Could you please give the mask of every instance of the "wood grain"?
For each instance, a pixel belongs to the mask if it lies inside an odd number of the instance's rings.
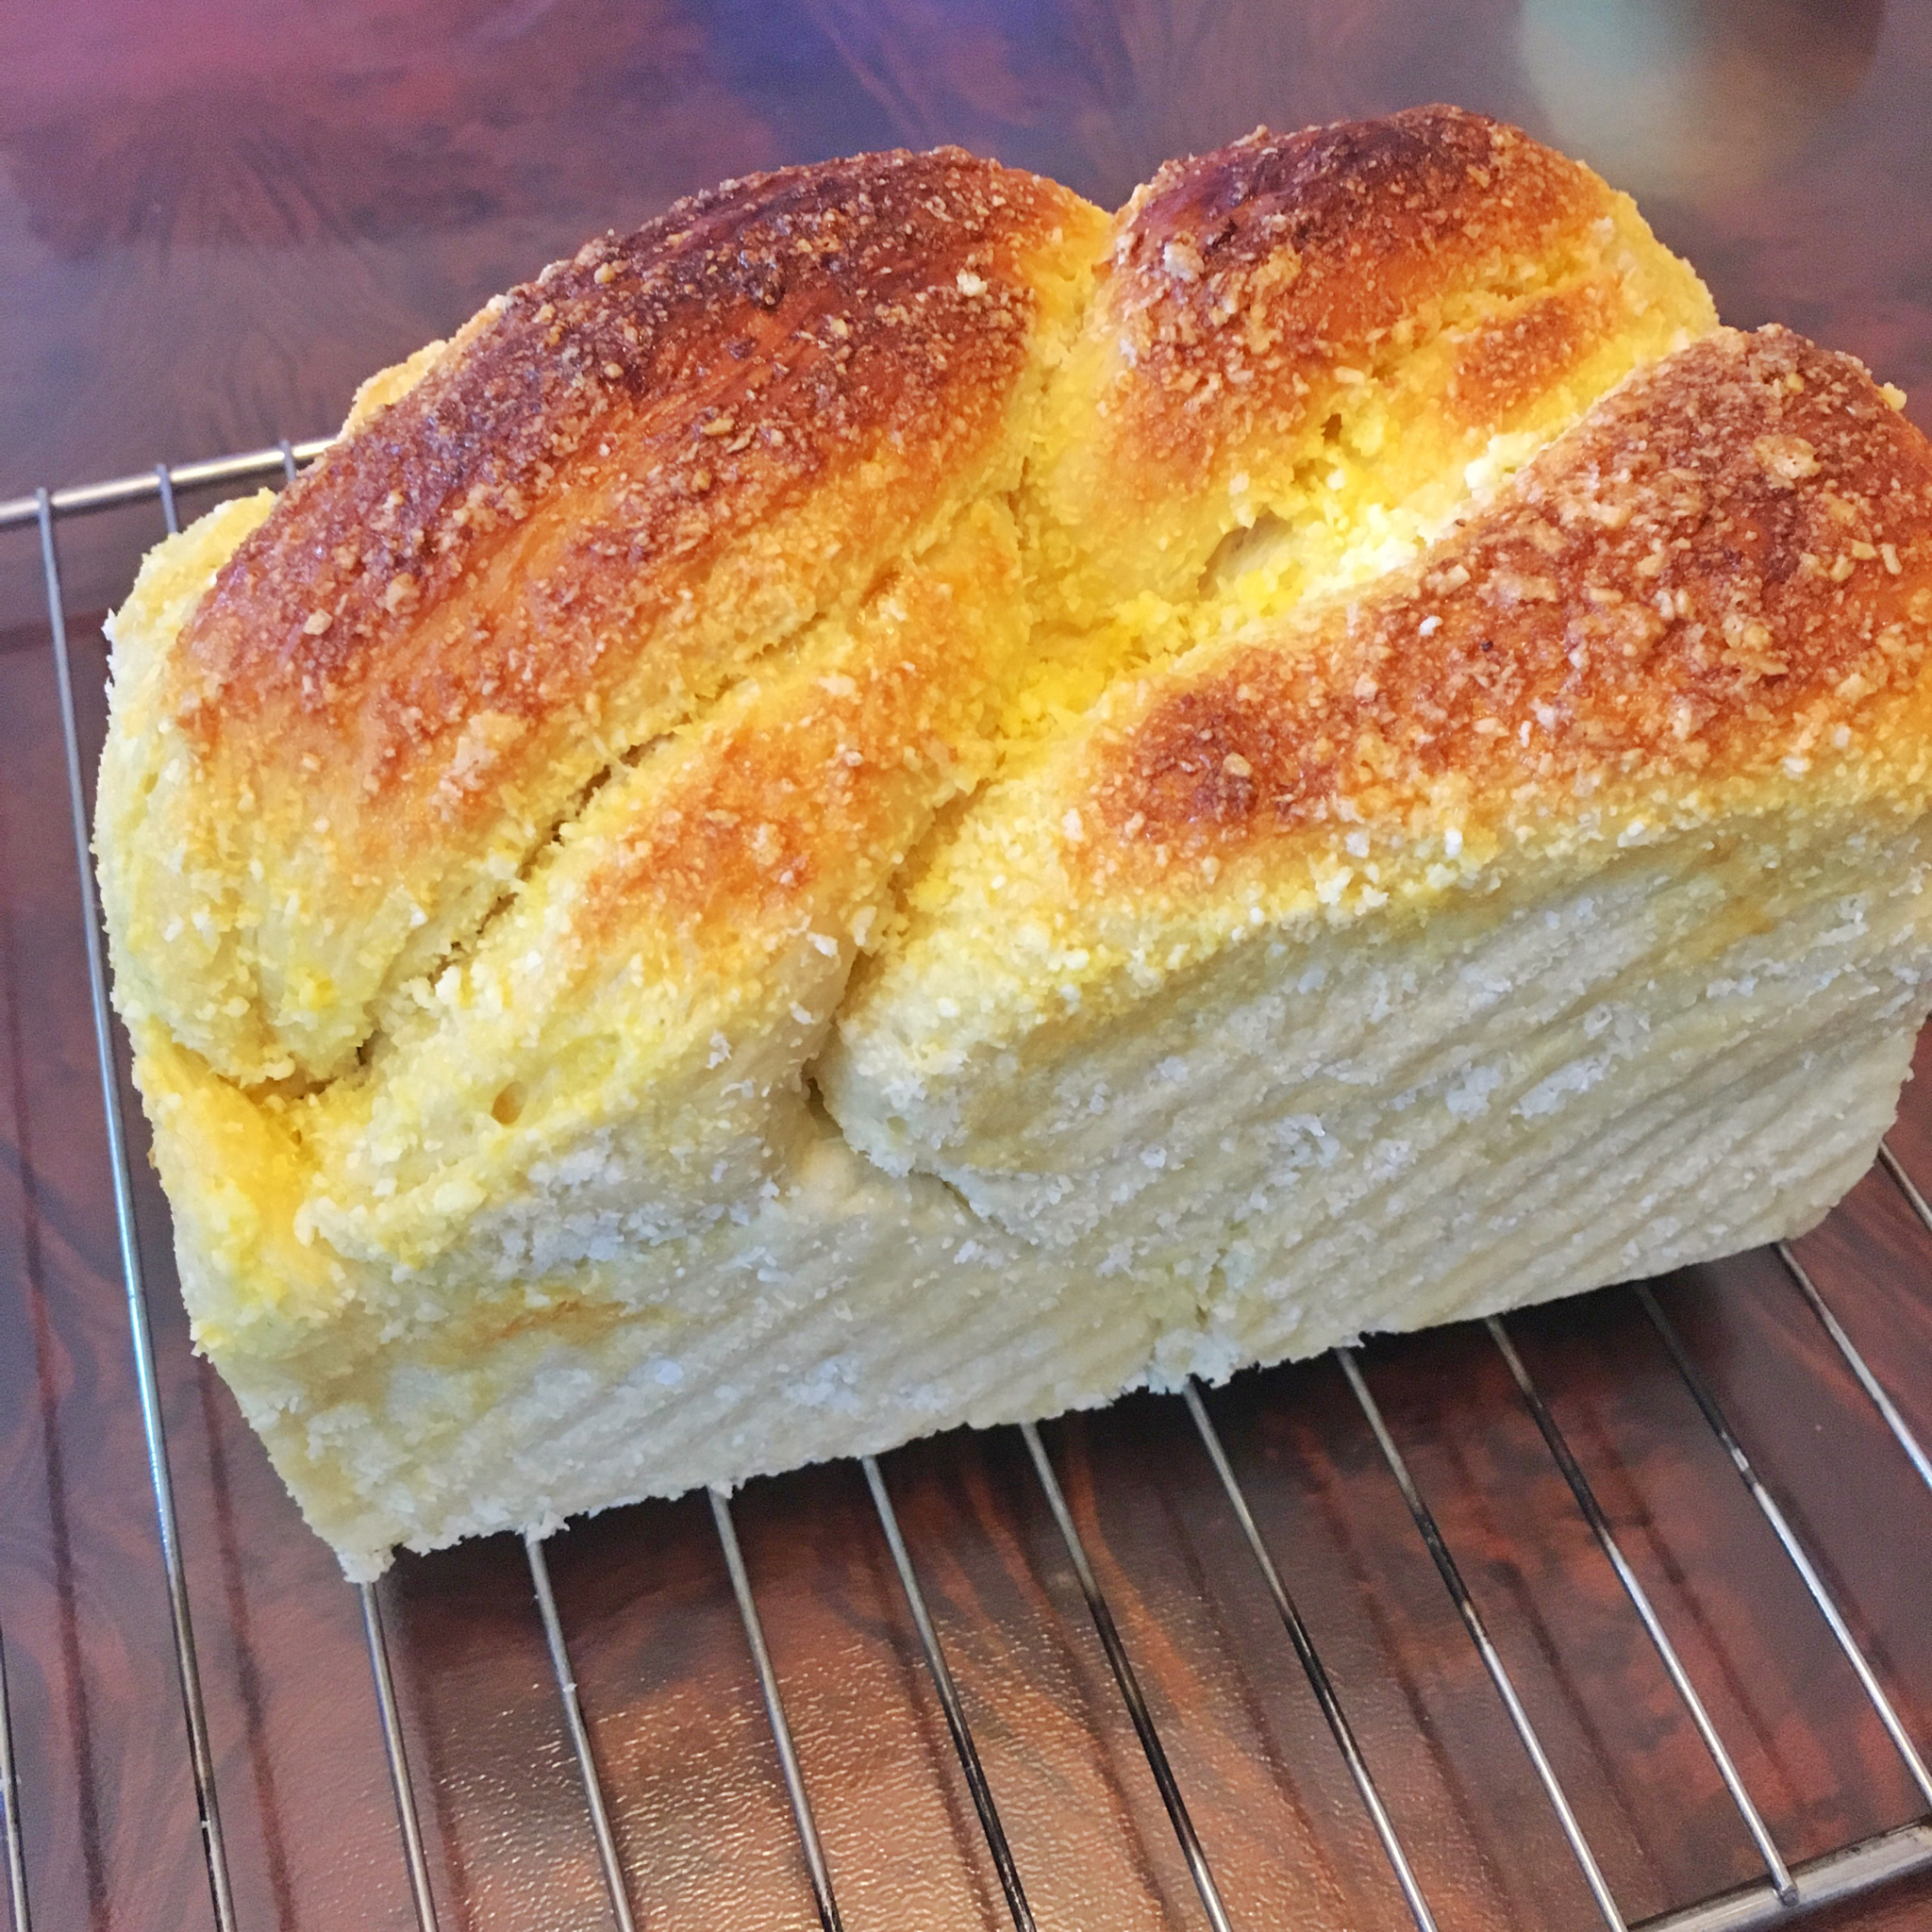
[[[1051,4],[367,0],[330,9],[102,0],[0,20],[0,494],[327,429],[356,382],[600,226],[634,225],[679,192],[752,167],[874,146],[957,140],[1115,201],[1160,158],[1245,131],[1447,96],[1525,123],[1639,185],[1659,229],[1699,261],[1731,321],[1788,320],[1932,399],[1932,12],[1909,6],[1469,0],[1284,8],[1258,0],[1051,0]],[[0,1592],[36,1924],[94,1931],[212,1924],[128,1351],[37,548],[0,537]],[[137,1198],[166,1422],[241,1922],[279,1931],[413,1924],[355,1597],[299,1523],[223,1388],[188,1353],[158,1190],[138,1159]],[[1045,1437],[1238,1924],[1379,1928],[1403,1922],[1393,1881],[1180,1405],[1141,1398],[1048,1427]],[[1591,1920],[1551,1814],[1336,1368],[1321,1363],[1243,1377],[1210,1405],[1445,1927],[1571,1927]],[[1627,1913],[1642,1915],[1752,1876],[1751,1846],[1486,1337],[1462,1329],[1371,1347],[1364,1363]],[[1612,1290],[1511,1324],[1783,1848],[1799,1858],[1912,1817],[1917,1804],[1857,1686],[1627,1292]],[[922,1443],[887,1459],[887,1474],[1041,1925],[1155,1928],[1204,1921],[1022,1445],[1006,1433]],[[738,1615],[705,1507],[691,1500],[609,1513],[554,1541],[556,1590],[634,1902],[651,1926],[807,1925],[811,1906]],[[859,1472],[843,1465],[752,1486],[737,1505],[741,1538],[848,1924],[1000,1926],[1005,1909]],[[500,1538],[398,1568],[383,1586],[441,1921],[459,1928],[603,1927],[608,1911],[521,1546]],[[1923,1742],[1932,1731],[1932,1505],[1774,1258],[1754,1256],[1671,1281],[1663,1296]],[[1932,1438],[1932,1242],[1875,1174],[1799,1251],[1916,1428]],[[152,505],[62,530],[76,612],[116,597],[159,519]],[[1915,1883],[1809,1921],[1845,1932],[1903,1932],[1932,1916],[1932,1884]],[[1893,1145],[1932,1181],[1932,1094],[1910,1088]],[[90,763],[100,723],[97,614],[74,625]]]

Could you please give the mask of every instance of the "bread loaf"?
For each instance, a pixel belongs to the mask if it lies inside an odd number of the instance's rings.
[[[1859,365],[1777,329],[1737,335],[1622,194],[1518,132],[1441,107],[1234,147],[1167,167],[1112,220],[1056,185],[954,152],[868,157],[735,182],[552,269],[364,390],[339,442],[283,495],[227,505],[154,552],[118,615],[95,841],[115,969],[194,1326],[308,1515],[357,1577],[412,1547],[1071,1406],[1672,1267],[1808,1226],[1871,1159],[1927,1006],[1932,450]]]

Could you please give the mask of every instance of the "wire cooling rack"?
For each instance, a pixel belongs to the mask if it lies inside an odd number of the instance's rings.
[[[1924,1815],[1816,1857],[1788,1859],[1602,1502],[1505,1321],[1488,1320],[1487,1334],[1724,1788],[1762,1870],[1756,1879],[1641,1920],[1625,1918],[1548,1748],[1371,1383],[1365,1357],[1345,1347],[1334,1358],[1547,1805],[1593,1910],[1584,1923],[1640,1932],[1749,1932],[1932,1868],[1932,1774],[1874,1652],[1859,1641],[1814,1552],[1761,1476],[1712,1384],[1655,1291],[1639,1285],[1634,1297],[1857,1682]],[[177,529],[176,491],[291,477],[326,446],[318,441],[0,502],[0,528],[37,538],[59,704],[91,1003],[127,1316],[182,1710],[214,1922],[222,1932],[240,1926],[163,1419],[88,837],[87,791],[58,539],[63,520],[119,506],[158,501],[167,529]],[[1202,1390],[1190,1386],[1179,1395],[1410,1919],[1424,1932],[1440,1924],[1404,1834],[1288,1581],[1289,1564],[1262,1527]],[[1046,1441],[1031,1424],[1018,1432],[1208,1924],[1223,1932],[1237,1923]],[[1034,1908],[936,1620],[881,1464],[867,1457],[860,1467],[1007,1917],[1019,1932],[1035,1927]],[[732,1499],[713,1491],[708,1506],[753,1666],[812,1904],[826,1932],[845,1923],[740,1539]],[[628,1932],[640,1919],[541,1538],[529,1536],[524,1553],[612,1924]],[[411,1763],[380,1593],[359,1587],[360,1617],[394,1807],[396,1845],[420,1928],[455,1923],[440,1907],[421,1820],[432,1793]],[[1792,1248],[1779,1243],[1776,1258],[1922,1484],[1932,1491],[1932,1458]],[[34,1924],[0,1603],[0,1782],[12,1925],[23,1932]],[[1932,1234],[1932,1208],[1889,1145],[1880,1148],[1882,1169],[1925,1233]]]

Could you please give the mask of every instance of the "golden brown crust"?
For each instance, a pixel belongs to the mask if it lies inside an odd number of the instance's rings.
[[[607,648],[612,630],[663,616],[721,547],[894,435],[914,442],[930,473],[943,475],[997,420],[1024,350],[1032,303],[1021,258],[1066,217],[1072,198],[1047,183],[953,151],[877,156],[752,177],[685,201],[626,239],[607,236],[504,298],[470,341],[299,481],[227,566],[189,626],[180,650],[184,722],[206,740],[296,716],[323,720],[380,791],[481,709],[530,717],[576,700],[620,674]],[[501,596],[504,564],[515,565],[522,595]]]
[[[1483,116],[1441,105],[1280,136],[1264,129],[1210,155],[1166,164],[1134,200],[1098,303],[1131,355],[1132,434],[1138,449],[1167,465],[1196,469],[1215,448],[1241,443],[1256,422],[1305,413],[1315,379],[1364,358],[1399,325],[1414,329],[1426,311],[1472,282],[1502,282],[1518,263],[1539,260],[1608,210],[1609,192],[1588,169]],[[1211,398],[1211,436],[1200,426]]]
[[[1394,518],[1432,525],[1451,511],[1464,470],[1502,436],[1548,437],[1625,374],[1716,326],[1716,313],[1696,276],[1651,236],[1634,206],[1583,166],[1479,115],[1438,106],[1280,137],[1263,130],[1221,150],[1165,167],[1122,214],[1079,338],[1050,392],[1046,446],[1028,481],[1028,519],[1047,565],[1037,596],[1050,625],[1088,629],[1145,591],[1170,602],[1193,597],[1222,541],[1269,517],[1314,561],[1338,506],[1376,501]]]
[[[1054,332],[1070,326],[1106,218],[1059,186],[947,150],[865,157],[746,179],[685,202],[626,240],[606,237],[482,311],[395,399],[370,410],[227,560],[167,654],[114,808],[118,850],[105,856],[124,991],[232,1078],[333,1077],[408,998],[405,989],[469,940],[518,874],[617,759],[688,721],[766,653],[789,646],[818,615],[851,607],[941,536],[969,504],[1017,481]]]
[[[988,505],[968,515],[954,537],[928,555],[924,568],[890,581],[854,622],[855,642],[821,675],[774,687],[774,700],[733,707],[708,721],[677,782],[614,841],[585,882],[569,928],[608,955],[646,931],[672,933],[721,968],[751,950],[765,930],[795,934],[814,919],[839,924],[883,893],[893,858],[927,823],[934,805],[981,775],[979,731],[1025,634],[1009,517]]]
[[[1078,848],[1086,870],[1207,850],[1226,856],[1341,817],[1398,824],[1447,776],[1521,811],[1574,817],[1601,786],[1717,780],[1807,758],[1881,692],[1909,688],[1932,647],[1932,448],[1855,362],[1774,326],[1750,337],[1725,330],[1632,378],[1524,473],[1514,490],[1430,556],[1425,571],[1325,616],[1300,649],[1257,644],[1173,689],[1097,755],[1092,804],[1112,836]]]
[[[1457,348],[1444,400],[1457,420],[1470,425],[1507,423],[1523,399],[1539,395],[1577,364],[1616,325],[1615,292],[1601,280],[1591,280],[1553,291],[1474,329]]]
[[[888,913],[892,874],[941,805],[977,778],[988,760],[980,734],[994,692],[1026,637],[1011,519],[999,506],[983,505],[848,621],[820,625],[787,661],[743,680],[700,723],[659,742],[607,782],[470,950],[425,993],[425,1023],[391,1035],[365,1070],[324,1089],[303,1108],[305,1140],[320,1159],[312,1208],[318,1230],[348,1249],[378,1240],[417,1266],[475,1229],[447,1201],[515,1200],[534,1172],[616,1134],[626,1147],[633,1207],[658,1230],[702,1225],[764,1182],[791,1146],[798,1125],[797,1070],[829,1024],[858,940]]]

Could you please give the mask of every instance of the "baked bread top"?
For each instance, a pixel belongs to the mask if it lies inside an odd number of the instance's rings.
[[[724,687],[822,614],[847,609],[976,502],[1014,487],[1042,373],[1084,297],[1105,217],[1056,184],[950,151],[870,157],[736,182],[679,205],[627,239],[605,238],[488,307],[454,339],[377,385],[338,445],[276,500],[227,512],[219,575],[146,583],[115,628],[115,734],[107,758],[98,845],[124,1009],[153,1012],[223,1074],[244,1083],[341,1074],[396,1012],[405,988],[470,939],[603,774],[701,711]]]
[[[1041,616],[1063,609],[1084,624],[1134,591],[1188,594],[1228,531],[1266,521],[1358,525],[1366,504],[1439,518],[1467,491],[1460,471],[1500,433],[1547,434],[1629,370],[1716,323],[1695,274],[1657,245],[1633,203],[1584,167],[1510,128],[1454,108],[1429,108],[1279,137],[1264,130],[1207,156],[1166,163],[1124,208],[1081,330],[1049,395],[1046,437],[1025,484],[1046,551]]]
[[[366,391],[340,445],[280,500],[229,506],[156,553],[114,625],[114,694],[96,837],[121,1007],[166,1104],[217,1119],[247,1187],[202,1204],[199,1291],[321,1320],[351,1278],[541,1281],[633,1243],[713,1226],[774,1186],[818,1098],[881,1166],[948,1171],[1025,1111],[1025,1073],[1220,950],[1346,918],[1412,918],[1504,877],[1508,858],[1642,837],[1749,797],[1924,803],[1922,660],[1932,618],[1927,446],[1858,366],[1779,333],[1721,334],[1702,285],[1590,171],[1482,118],[1441,108],[1234,147],[1165,169],[1113,222],[1058,187],[954,153],[865,158],[736,183],[545,275]]]

